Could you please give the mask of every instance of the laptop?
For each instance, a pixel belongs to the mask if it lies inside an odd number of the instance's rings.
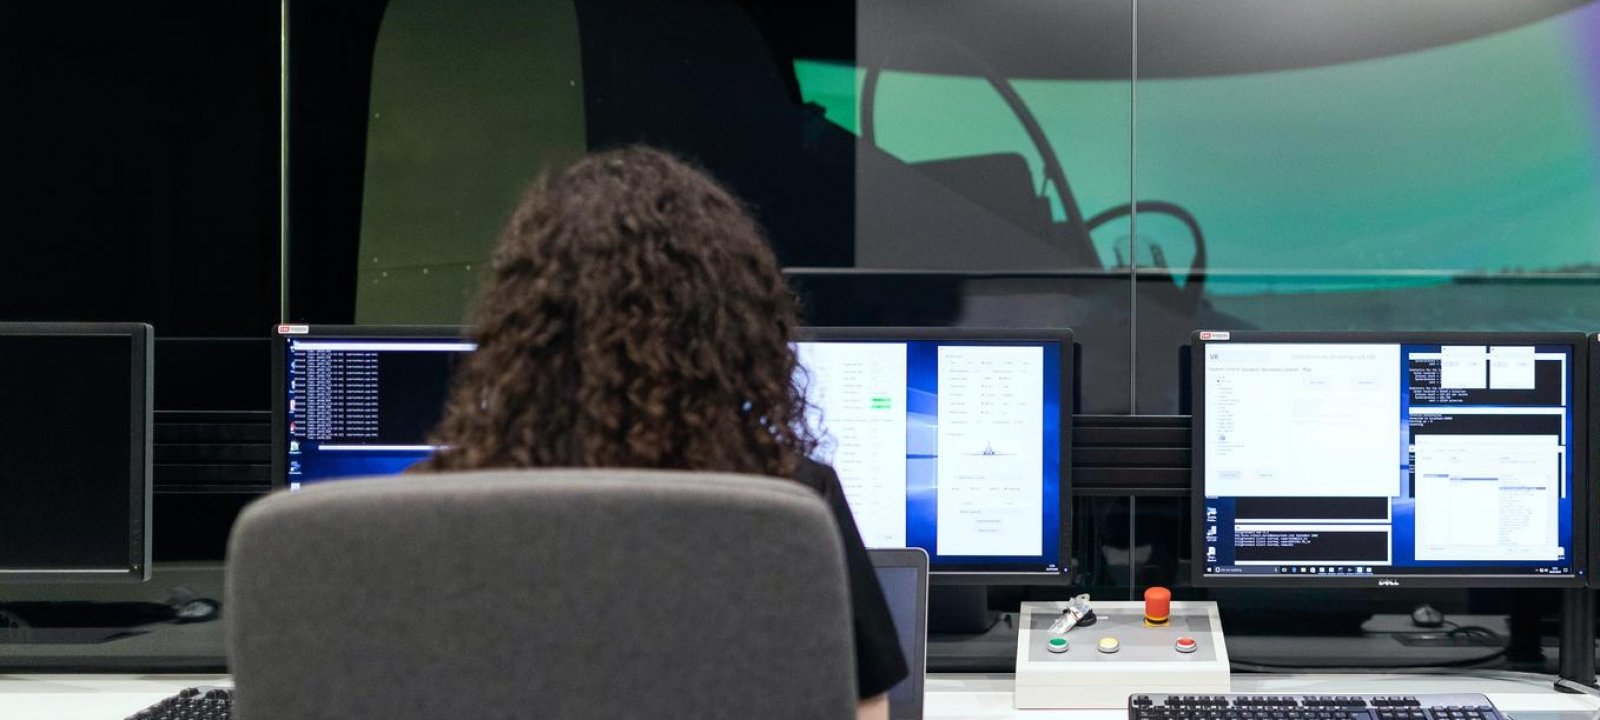
[[[889,608],[909,671],[907,678],[892,688],[889,693],[889,720],[922,720],[924,708],[924,686],[927,646],[928,554],[920,548],[899,549],[868,549],[869,554]]]

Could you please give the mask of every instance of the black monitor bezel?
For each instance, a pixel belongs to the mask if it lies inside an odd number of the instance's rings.
[[[1595,496],[1585,511],[1588,516],[1584,525],[1588,532],[1589,549],[1585,557],[1592,561],[1590,568],[1600,568],[1600,531],[1600,488],[1595,487],[1600,480],[1600,333],[1585,336],[1588,355],[1585,380],[1588,385],[1587,402],[1588,422],[1585,426],[1585,439],[1589,445],[1583,486]],[[1600,587],[1600,581],[1596,581],[1591,573],[1587,579],[1590,588]]]
[[[858,341],[871,340],[927,342],[947,341],[960,342],[1053,342],[1061,345],[1060,381],[1059,385],[1061,416],[1059,446],[1061,450],[1059,490],[1059,510],[1060,524],[1057,541],[1058,571],[986,571],[970,569],[943,569],[930,562],[930,583],[941,585],[1069,585],[1073,581],[1071,547],[1071,486],[1072,464],[1071,437],[1075,367],[1073,332],[1069,329],[1035,328],[1012,329],[996,328],[905,327],[832,327],[811,326],[796,329],[795,341]]]
[[[1204,547],[1204,472],[1205,404],[1203,375],[1205,347],[1211,342],[1294,343],[1499,344],[1543,344],[1572,346],[1574,355],[1571,365],[1573,428],[1571,454],[1573,511],[1592,515],[1585,471],[1578,459],[1589,457],[1591,443],[1576,430],[1588,427],[1588,382],[1579,368],[1589,367],[1587,337],[1578,333],[1543,332],[1509,333],[1408,331],[1404,332],[1279,332],[1257,331],[1196,331],[1191,337],[1190,385],[1192,413],[1191,546],[1198,557]],[[1192,584],[1201,587],[1347,588],[1469,587],[1584,587],[1588,567],[1586,554],[1571,549],[1572,575],[1377,574],[1359,577],[1283,575],[1207,575],[1204,561],[1192,561]],[[1592,518],[1574,518],[1572,522],[1571,548],[1587,548]]]
[[[76,569],[19,571],[0,570],[0,583],[129,583],[146,581],[150,578],[153,478],[153,361],[154,331],[151,325],[143,323],[0,322],[0,336],[34,336],[117,337],[129,340],[129,516],[128,561],[125,569]]]
[[[272,390],[272,416],[270,481],[273,491],[288,489],[287,466],[287,396],[284,389],[287,378],[287,350],[290,341],[309,338],[332,338],[423,339],[442,338],[469,340],[470,330],[462,326],[354,325],[280,324],[273,327],[271,346]]]

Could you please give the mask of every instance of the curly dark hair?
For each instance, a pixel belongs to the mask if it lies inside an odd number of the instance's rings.
[[[759,228],[738,200],[705,173],[661,150],[630,147],[593,155],[536,182],[515,211],[495,251],[492,277],[477,304],[473,321],[478,349],[460,369],[432,441],[443,448],[417,468],[424,471],[506,467],[630,467],[726,471],[792,477],[817,442],[804,425],[805,396],[794,376],[798,362],[790,340],[798,322],[798,304]]]

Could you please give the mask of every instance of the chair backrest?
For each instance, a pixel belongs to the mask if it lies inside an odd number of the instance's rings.
[[[854,717],[855,676],[848,591],[838,528],[821,498],[799,484],[770,478],[661,471],[545,470],[461,473],[340,482],[267,498],[244,511],[230,541],[225,611],[237,717],[247,720],[397,720],[453,718],[808,718]]]

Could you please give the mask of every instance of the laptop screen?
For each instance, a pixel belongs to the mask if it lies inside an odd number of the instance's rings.
[[[925,626],[926,617],[927,575],[926,558],[908,556],[922,554],[915,550],[870,550],[878,579],[889,608],[909,671],[907,678],[891,688],[889,695],[891,720],[921,720],[923,709],[923,681],[927,640]]]

